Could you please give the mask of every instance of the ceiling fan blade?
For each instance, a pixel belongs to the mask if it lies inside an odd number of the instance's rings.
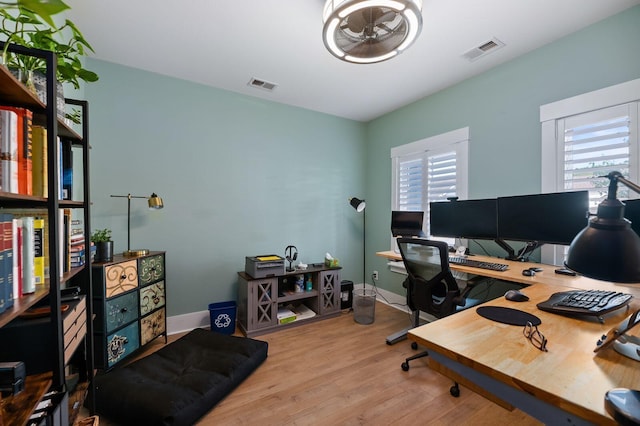
[[[347,20],[347,25],[350,30],[355,33],[361,33],[364,29],[367,24],[367,21],[365,17],[364,10],[362,11],[358,11],[348,15]]]
[[[391,10],[381,15],[377,16],[374,21],[375,25],[380,25],[386,22],[389,22],[395,19],[397,12]],[[380,13],[382,13],[382,9],[379,9]]]

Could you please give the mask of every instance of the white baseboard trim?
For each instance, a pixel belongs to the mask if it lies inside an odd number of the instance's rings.
[[[196,328],[210,328],[210,318],[209,311],[205,310],[181,315],[171,316],[167,318],[167,334],[170,335],[190,331]]]
[[[210,318],[209,311],[205,310],[181,315],[171,316],[167,318],[167,334],[171,335],[190,331],[196,328],[210,328]],[[372,286],[371,284],[367,284],[368,289],[374,288],[378,296],[376,300],[387,305],[406,313],[410,312],[406,303],[406,296],[396,294],[387,290]],[[354,289],[361,289],[363,284],[354,284]],[[424,316],[421,313],[421,318]]]

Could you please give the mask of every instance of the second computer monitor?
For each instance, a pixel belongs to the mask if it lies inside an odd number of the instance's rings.
[[[424,211],[392,211],[391,232],[394,237],[425,237],[423,229]]]
[[[587,226],[587,216],[589,205],[588,191],[575,191],[571,192],[564,192],[505,197],[498,198],[498,237],[503,240],[509,240],[569,245],[573,239],[581,230]]]
[[[497,238],[497,214],[496,199],[479,199],[475,200],[450,201],[442,202],[430,202],[430,235],[441,237],[477,239],[493,239]]]

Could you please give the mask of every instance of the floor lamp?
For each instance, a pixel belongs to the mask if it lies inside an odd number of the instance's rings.
[[[127,224],[127,250],[122,254],[125,256],[130,256],[128,257],[146,255],[149,253],[149,249],[140,249],[132,250],[130,245],[131,211],[130,207],[132,198],[139,198],[148,200],[148,207],[152,210],[161,209],[164,207],[162,198],[161,198],[155,193],[148,197],[144,196],[132,196],[130,193],[126,195],[111,195],[111,197],[123,198],[127,198],[128,207],[127,210],[128,219]]]
[[[350,205],[358,212],[363,212],[363,291],[361,297],[355,295],[355,290],[353,299],[354,319],[356,323],[363,324],[370,324],[374,322],[375,312],[375,294],[369,297],[366,294],[366,213],[364,212],[366,207],[365,201],[354,197],[349,199]]]
[[[366,206],[365,200],[363,200],[353,197],[348,200],[350,204],[358,213],[363,212],[363,217],[363,282],[366,289],[366,260],[365,262],[366,256],[366,214],[365,210]]]

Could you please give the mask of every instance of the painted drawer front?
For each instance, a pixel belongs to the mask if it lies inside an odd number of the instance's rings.
[[[105,267],[105,294],[107,298],[113,297],[136,288],[138,284],[137,262],[136,260],[132,260],[111,265]]]
[[[140,315],[145,315],[160,307],[165,306],[165,296],[164,281],[160,281],[140,289]]]
[[[138,326],[138,322],[135,322],[130,325],[108,336],[107,337],[106,347],[107,357],[107,367],[111,367],[118,362],[122,360],[133,352],[139,347]]]
[[[141,344],[144,345],[158,336],[165,333],[165,326],[166,322],[165,317],[165,308],[156,311],[146,317],[141,319]]]
[[[140,285],[143,286],[147,284],[164,278],[165,271],[164,264],[164,255],[154,255],[139,259],[139,269],[138,273],[140,277]]]
[[[139,315],[138,304],[138,296],[136,292],[132,292],[106,301],[106,329],[108,333],[128,323],[137,319]]]

